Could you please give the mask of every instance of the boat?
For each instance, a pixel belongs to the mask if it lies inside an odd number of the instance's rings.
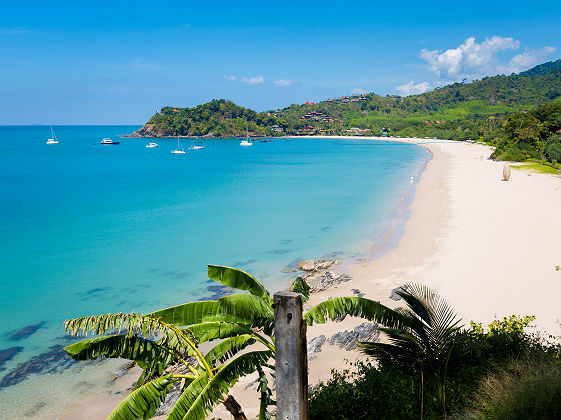
[[[51,138],[49,138],[46,142],[46,144],[57,144],[59,143],[57,138],[52,127],[53,126],[50,126],[51,130]]]
[[[145,148],[153,148],[158,147],[158,144],[153,142],[151,142],[145,146],[147,147]]]
[[[240,142],[240,146],[246,146],[244,147],[251,146],[252,146],[253,143],[252,143],[248,133],[248,128],[246,128],[246,138]]]
[[[177,149],[172,150],[171,153],[172,154],[184,154],[186,153],[181,145],[179,137],[177,138],[178,142],[178,146]]]
[[[103,138],[100,143],[103,145],[116,145],[120,144],[120,142],[111,140],[110,138]]]
[[[263,139],[265,140],[260,140],[260,142],[267,143],[265,142],[270,142],[273,140],[269,139]]]
[[[205,148],[205,145],[203,144],[199,141],[197,141],[189,148],[192,150],[200,150]]]

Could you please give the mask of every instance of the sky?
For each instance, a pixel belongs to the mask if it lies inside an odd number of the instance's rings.
[[[29,1],[23,2],[3,2],[0,15],[0,124],[142,124],[157,110],[164,106],[193,106],[214,99],[224,98],[259,111],[284,107],[293,104],[364,92],[406,95],[420,93],[451,82],[522,71],[537,64],[561,58],[561,2],[545,0],[536,3],[511,1],[429,2],[407,1],[299,2],[285,1],[259,2],[187,1],[177,2],[71,1]]]

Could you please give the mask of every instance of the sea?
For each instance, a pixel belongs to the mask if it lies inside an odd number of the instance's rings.
[[[51,133],[49,126],[0,126],[0,317],[0,416],[48,418],[74,404],[78,394],[71,392],[77,383],[89,383],[89,387],[104,386],[101,379],[76,378],[75,362],[68,361],[61,349],[73,340],[64,335],[63,321],[75,317],[112,312],[148,312],[185,302],[216,297],[221,292],[206,275],[206,263],[238,267],[261,279],[271,292],[286,288],[295,275],[286,269],[299,260],[333,256],[352,259],[395,246],[417,181],[430,155],[427,149],[414,145],[363,139],[322,139],[276,138],[269,142],[256,141],[251,147],[239,147],[240,139],[204,139],[205,149],[190,150],[196,139],[157,139],[157,148],[145,148],[150,139],[122,137],[140,126],[54,126],[59,144],[45,144]],[[100,145],[100,140],[105,136],[121,143],[117,145]],[[187,151],[185,155],[170,154],[179,144]]]

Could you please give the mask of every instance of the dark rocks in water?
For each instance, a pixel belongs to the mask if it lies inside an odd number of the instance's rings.
[[[292,252],[291,250],[283,249],[276,249],[278,250],[273,250],[265,251],[265,254],[269,254],[278,255],[286,254]]]
[[[220,284],[214,284],[216,285],[207,286],[207,290],[212,293],[211,295],[207,297],[202,299],[203,300],[217,300],[221,298],[222,297],[230,295],[233,293],[233,289],[231,287]],[[215,281],[210,280],[213,282]]]
[[[34,374],[59,373],[66,369],[76,362],[74,361],[68,356],[60,345],[50,346],[48,352],[34,357],[25,362],[19,364],[5,375],[0,381],[0,389],[6,387],[17,384],[25,380],[29,375]]]
[[[109,290],[111,288],[109,287],[103,287],[99,288],[94,288],[89,290],[85,292],[88,295],[93,295],[103,293]]]
[[[9,335],[9,339],[16,341],[19,340],[27,338],[35,333],[46,324],[45,323],[44,321],[40,322],[40,323],[27,326],[17,331],[16,331]]]
[[[12,359],[17,353],[21,352],[24,348],[25,347],[19,346],[16,346],[5,349],[1,349],[0,352],[0,371],[7,369],[3,367],[3,366],[6,362]]]
[[[46,406],[48,404],[45,402],[41,401],[36,404],[28,411],[24,414],[26,418],[27,417],[32,417],[36,415],[40,409]]]
[[[316,353],[320,352],[323,345],[326,341],[326,337],[324,335],[320,335],[320,336],[314,338],[308,341],[307,346],[307,359],[310,360],[316,358]]]
[[[254,263],[258,261],[259,260],[253,259],[249,259],[245,261],[237,261],[233,263],[233,267],[243,267]]]
[[[339,347],[348,351],[356,349],[358,341],[376,341],[378,338],[380,333],[378,329],[377,330],[378,325],[372,321],[367,323],[363,323],[351,330],[345,330],[337,333],[332,336],[329,341],[330,344],[339,346]]]

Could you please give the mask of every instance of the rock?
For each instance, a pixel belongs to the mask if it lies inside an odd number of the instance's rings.
[[[337,333],[332,336],[329,341],[330,344],[335,345],[348,351],[356,349],[358,341],[376,341],[379,336],[378,324],[371,322],[367,322],[359,325],[352,330],[345,330]]]
[[[21,346],[15,346],[10,348],[2,349],[0,351],[0,371],[7,369],[6,368],[2,366],[8,361],[12,359],[17,353],[21,352],[24,348]]]
[[[362,297],[365,296],[365,293],[363,293],[358,289],[351,289],[352,293],[358,297]]]
[[[322,273],[320,277],[314,281],[307,281],[311,288],[311,292],[317,292],[325,290],[332,286],[345,282],[349,281],[353,278],[347,274],[338,274],[331,271],[327,271]]]
[[[163,416],[169,414],[175,404],[181,395],[182,394],[181,389],[182,385],[182,381],[173,384],[170,391],[166,396],[165,400],[155,412],[154,416]]]
[[[406,289],[406,287],[405,286],[401,286],[393,289],[391,291],[389,298],[395,301],[398,301],[402,299],[396,292],[401,291],[405,291]]]
[[[16,331],[9,335],[9,339],[15,341],[23,339],[28,337],[32,335],[45,325],[45,321],[43,321],[36,324],[27,326],[17,331]]]
[[[316,353],[319,353],[321,350],[321,348],[326,341],[326,337],[324,335],[320,335],[320,336],[314,338],[308,341],[307,346],[307,356],[308,360],[312,360],[312,359],[316,358]]]
[[[312,260],[306,260],[300,261],[296,263],[296,267],[300,270],[304,271],[313,272],[320,270],[324,270],[329,268],[333,265],[337,265],[341,263],[340,261],[336,260],[327,260],[322,258],[322,259],[316,261]]]

